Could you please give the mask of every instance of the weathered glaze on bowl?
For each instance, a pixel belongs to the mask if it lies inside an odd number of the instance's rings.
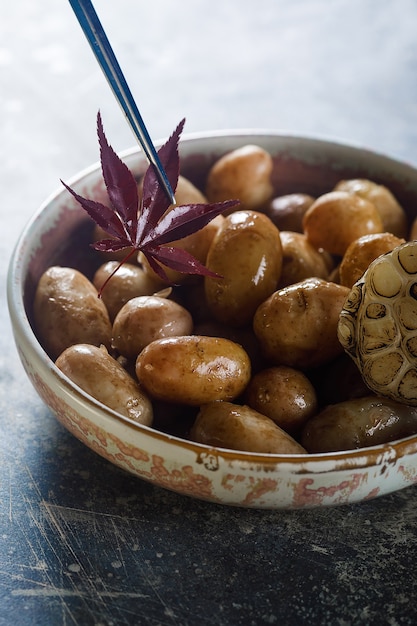
[[[31,302],[36,282],[47,266],[65,259],[72,241],[72,259],[81,270],[87,263],[83,251],[87,249],[85,213],[64,189],[60,189],[45,202],[23,232],[10,262],[8,288],[8,302],[17,348],[23,365],[37,392],[63,425],[81,441],[114,464],[143,479],[185,495],[224,504],[258,508],[291,509],[351,503],[374,498],[417,483],[417,436],[384,445],[355,451],[301,456],[256,454],[211,448],[165,434],[133,423],[103,406],[74,386],[55,366],[38,343],[31,326]],[[273,182],[277,193],[304,192],[316,195],[329,190],[342,178],[365,177],[388,186],[411,217],[417,206],[417,170],[407,165],[359,148],[313,139],[268,132],[237,131],[185,137],[181,143],[182,173],[198,185],[203,186],[206,174],[212,162],[227,151],[249,143],[262,146],[274,156]],[[105,194],[98,163],[68,182],[82,195],[104,200]],[[121,154],[126,164],[138,175],[144,171],[145,161],[137,149]]]

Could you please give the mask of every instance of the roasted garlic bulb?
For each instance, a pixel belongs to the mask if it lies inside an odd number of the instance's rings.
[[[417,241],[410,241],[379,257],[372,263],[359,281],[353,286],[341,313],[338,328],[338,337],[343,346],[357,364],[367,385],[376,393],[409,405],[417,406]]]

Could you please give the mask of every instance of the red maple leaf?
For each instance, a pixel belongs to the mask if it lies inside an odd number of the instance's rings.
[[[111,237],[91,244],[96,250],[114,252],[124,249],[130,249],[112,275],[135,253],[142,252],[152,269],[164,280],[169,280],[162,266],[168,267],[182,273],[204,275],[218,277],[193,256],[185,250],[168,244],[183,238],[201,229],[223,211],[237,205],[237,199],[218,203],[174,205],[168,210],[171,205],[171,200],[160,183],[152,164],[148,166],[143,179],[142,194],[139,201],[138,185],[135,177],[108,143],[104,132],[100,112],[97,116],[97,128],[103,177],[111,206],[82,197],[62,181],[61,182],[99,226]],[[180,136],[186,120],[182,120],[166,143],[158,151],[158,155],[171,186],[175,192],[178,181],[180,166],[178,147]],[[101,288],[101,292],[111,277],[109,277]]]

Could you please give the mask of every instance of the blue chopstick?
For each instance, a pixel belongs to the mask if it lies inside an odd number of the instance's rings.
[[[172,203],[175,203],[175,197],[167,176],[138,109],[118,62],[95,10],[90,0],[69,0],[73,10],[99,64],[116,98],[125,114],[133,132],[143,149],[150,164],[154,166],[159,179]]]

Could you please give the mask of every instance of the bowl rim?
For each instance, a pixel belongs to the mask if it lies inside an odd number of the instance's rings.
[[[385,443],[362,448],[330,452],[299,454],[278,454],[260,453],[210,446],[179,437],[136,422],[114,411],[82,390],[57,368],[38,341],[32,328],[25,307],[23,293],[22,254],[26,247],[26,242],[37,222],[40,215],[66,192],[65,188],[59,186],[47,196],[27,222],[16,242],[9,261],[7,276],[7,303],[14,333],[21,333],[25,338],[37,360],[52,372],[60,387],[86,404],[93,410],[153,439],[185,448],[197,455],[214,453],[218,457],[222,457],[226,462],[241,465],[261,465],[271,469],[288,464],[295,473],[321,473],[327,471],[322,465],[336,464],[337,468],[348,467],[352,470],[393,462],[402,457],[417,452],[417,434]],[[416,172],[415,168],[407,163],[378,152],[351,143],[296,133],[283,133],[277,130],[250,128],[248,129],[214,130],[184,134],[181,139],[180,148],[185,144],[191,146],[195,142],[225,138],[243,139],[260,137],[290,141],[306,141],[313,144],[360,153]],[[97,160],[69,178],[67,184],[74,187],[89,175],[98,174],[101,170],[101,163]],[[145,159],[139,146],[133,146],[117,153],[122,160],[138,156]],[[156,147],[160,146],[165,140],[155,141]]]

